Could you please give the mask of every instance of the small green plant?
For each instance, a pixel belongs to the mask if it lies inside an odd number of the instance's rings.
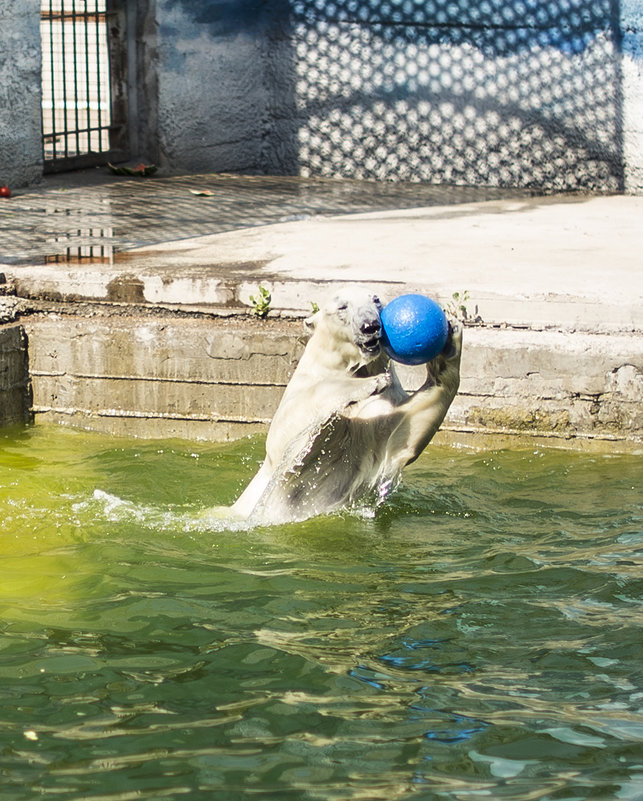
[[[252,313],[256,316],[263,319],[267,316],[270,310],[271,299],[272,300],[270,291],[261,285],[259,285],[259,295],[256,297],[250,294],[250,301],[252,305]]]
[[[319,310],[319,305],[315,302],[310,300],[312,309],[312,314],[314,314],[318,312]]]
[[[452,299],[446,304],[445,309],[447,314],[459,320],[464,321],[469,318],[469,314],[466,305],[470,298],[469,293],[467,290],[460,292],[457,291],[452,294]]]

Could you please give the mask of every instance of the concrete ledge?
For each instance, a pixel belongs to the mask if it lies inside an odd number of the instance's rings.
[[[502,325],[601,332],[628,331],[643,334],[643,278],[639,255],[642,245],[643,198],[621,197],[560,196],[551,198],[527,198],[303,220],[181,240],[115,253],[110,263],[24,265],[5,268],[21,296],[72,301],[89,300],[170,305],[206,309],[216,307],[248,307],[260,283],[271,289],[274,310],[310,311],[312,301],[320,303],[340,285],[348,283],[368,286],[385,300],[406,291],[425,291],[447,306],[454,291],[469,292],[468,313],[489,326]]]
[[[548,198],[521,198],[285,222],[112,253],[108,262],[23,264],[7,267],[6,319],[20,318],[28,337],[35,417],[103,431],[144,436],[226,439],[265,430],[303,348],[301,318],[345,284],[359,285],[379,293],[383,301],[412,290],[432,295],[449,308],[455,291],[468,293],[461,387],[440,436],[523,438],[560,446],[643,450],[643,274],[640,268],[643,198],[561,196]],[[252,317],[248,303],[261,284],[272,290],[272,312],[264,322]],[[408,387],[418,383],[417,371],[402,371]]]
[[[105,308],[100,316],[92,319],[65,316],[35,315],[24,322],[30,340],[30,365],[35,418],[118,434],[201,439],[229,439],[266,430],[303,348],[301,321],[280,319],[261,321],[246,317],[220,318],[151,318],[143,314],[111,317]],[[611,450],[643,449],[643,357],[636,338],[630,336],[505,330],[466,327],[461,387],[443,428],[457,436],[492,434],[537,437],[550,445],[584,447],[589,443]],[[422,382],[423,368],[400,368],[401,379],[410,390]]]

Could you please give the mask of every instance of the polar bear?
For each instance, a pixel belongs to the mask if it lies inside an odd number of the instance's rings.
[[[441,424],[459,386],[462,328],[451,324],[447,344],[441,354],[427,364],[427,378],[418,390],[409,394],[403,389],[391,363],[381,347],[381,303],[377,297],[369,293],[344,291],[304,323],[311,335],[301,359],[285,391],[267,434],[265,462],[230,510],[232,515],[260,525],[300,520],[364,502],[382,500],[399,478],[402,468],[417,459]]]

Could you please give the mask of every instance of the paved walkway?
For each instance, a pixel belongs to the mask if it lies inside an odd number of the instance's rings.
[[[332,215],[455,204],[531,194],[492,188],[456,187],[343,180],[310,179],[219,174],[140,178],[118,177],[103,169],[48,176],[41,186],[16,191],[10,200],[0,201],[0,264],[18,265],[73,260],[75,255],[99,256],[101,248],[110,248],[114,251],[236,230],[242,228]],[[78,254],[77,249],[91,247],[97,252]]]
[[[0,269],[18,281],[21,294],[101,300],[134,300],[201,308],[247,304],[260,283],[271,288],[274,308],[304,312],[343,282],[369,284],[386,299],[406,291],[424,291],[448,306],[454,292],[468,293],[467,313],[490,325],[604,332],[643,332],[643,197],[573,195],[536,197],[525,191],[288,178],[215,175],[130,179],[93,172],[49,178],[42,187],[26,191],[0,203]]]

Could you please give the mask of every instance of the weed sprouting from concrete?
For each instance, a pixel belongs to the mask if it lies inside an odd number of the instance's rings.
[[[261,285],[259,285],[259,294],[256,298],[254,295],[250,295],[250,301],[252,305],[252,313],[256,316],[262,319],[266,318],[271,308],[270,304],[272,299],[270,291]]]
[[[445,304],[445,312],[450,316],[460,321],[465,322],[470,317],[466,304],[470,298],[469,292],[465,290],[462,292],[453,292],[451,300]]]

